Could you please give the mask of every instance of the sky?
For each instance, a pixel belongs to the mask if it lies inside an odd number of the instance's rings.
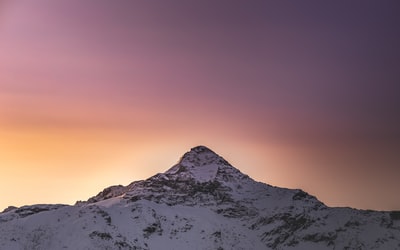
[[[399,189],[400,165],[400,4],[396,1],[177,1],[35,0],[2,0],[0,4],[0,210],[10,205],[18,206],[41,203],[73,203],[78,200],[85,200],[109,186],[147,178],[174,165],[185,152],[198,145],[205,145],[224,157],[233,165],[258,181],[281,187],[300,188],[313,195],[329,206],[347,206],[364,209],[400,210]]]

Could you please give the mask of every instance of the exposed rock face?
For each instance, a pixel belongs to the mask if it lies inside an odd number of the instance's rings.
[[[183,156],[177,164],[165,172],[141,181],[134,182],[127,186],[114,186],[107,188],[85,202],[78,202],[75,206],[55,205],[38,205],[7,209],[0,214],[0,249],[240,249],[400,249],[400,212],[386,212],[368,211],[345,208],[329,208],[312,196],[301,190],[294,190],[275,187],[255,181],[232,166],[225,160],[206,147],[200,146],[194,148]]]

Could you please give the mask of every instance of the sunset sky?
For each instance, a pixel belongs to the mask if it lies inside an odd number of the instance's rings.
[[[303,189],[329,206],[348,206],[365,209],[400,210],[400,5],[398,1],[178,1],[35,0],[2,0],[0,4],[0,211],[10,205],[18,206],[39,203],[73,203],[77,200],[85,200],[110,185],[130,183],[164,171],[177,162],[180,156],[194,146],[205,145],[224,157],[233,165],[256,180],[277,186]]]

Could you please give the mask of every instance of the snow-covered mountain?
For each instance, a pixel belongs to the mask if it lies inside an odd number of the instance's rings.
[[[222,158],[204,146],[199,146],[186,153],[177,164],[164,173],[157,174],[149,179],[134,182],[127,186],[113,186],[105,189],[97,195],[84,202],[78,202],[74,206],[62,205],[36,205],[17,208],[11,207],[0,213],[0,250],[21,249],[72,250],[102,249],[244,249],[400,249],[400,212],[383,212],[345,208],[330,208],[303,191],[275,187],[255,181],[232,166]]]

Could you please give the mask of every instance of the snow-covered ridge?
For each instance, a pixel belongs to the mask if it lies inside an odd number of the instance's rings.
[[[206,147],[202,146],[198,146],[185,153],[178,163],[164,173],[160,173],[146,180],[134,182],[125,187],[121,186],[114,186],[107,188],[96,196],[89,199],[89,202],[99,201],[119,196],[125,199],[148,199],[159,202],[163,202],[171,205],[183,202],[194,204],[199,203],[198,199],[214,203],[218,201],[222,196],[226,198],[232,196],[232,193],[237,194],[242,191],[232,191],[241,186],[239,182],[249,182],[251,179],[232,166],[224,159]],[[256,183],[252,180],[251,183]],[[248,184],[241,184],[245,186]]]
[[[20,208],[10,207],[0,214],[0,250],[29,249],[212,249],[400,249],[400,211],[387,212],[369,211],[346,208],[330,208],[302,190],[295,190],[275,187],[255,181],[232,166],[225,160],[206,147],[200,146],[192,149],[183,156],[177,164],[165,172],[157,174],[145,180],[133,182],[127,186],[120,185],[109,187],[87,201],[79,202],[74,206],[58,205],[43,205],[25,206]]]

